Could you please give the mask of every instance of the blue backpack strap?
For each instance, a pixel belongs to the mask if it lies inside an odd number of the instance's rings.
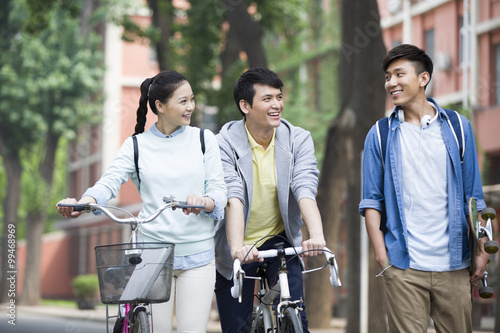
[[[463,159],[465,151],[465,146],[462,120],[461,120],[460,116],[457,111],[446,109],[444,109],[449,119],[448,121],[453,130],[457,144],[459,148],[461,164],[463,161]]]
[[[376,126],[379,143],[379,145],[381,153],[382,164],[385,169],[385,163],[384,161],[386,153],[387,138],[389,130],[389,117],[384,117],[386,118],[381,119],[376,122]]]

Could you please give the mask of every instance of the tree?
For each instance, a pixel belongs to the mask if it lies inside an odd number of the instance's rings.
[[[38,304],[40,296],[40,265],[41,237],[44,230],[54,170],[55,155],[59,140],[63,137],[74,138],[76,130],[79,124],[95,117],[99,110],[100,102],[95,96],[101,89],[100,83],[103,73],[100,54],[98,51],[99,41],[93,33],[82,37],[79,16],[85,5],[93,5],[92,1],[78,2],[66,0],[48,2],[15,0],[11,14],[11,19],[22,24],[5,57],[1,72],[3,81],[9,89],[2,90],[1,97],[0,112],[1,118],[9,118],[13,130],[18,132],[15,138],[21,147],[16,153],[40,154],[34,193],[27,218],[27,255],[25,277],[21,302],[28,304]],[[9,155],[2,150],[4,160],[9,159]],[[23,136],[27,133],[33,133],[33,139],[28,135],[29,140]],[[18,107],[23,107],[19,112],[13,113]],[[19,184],[19,177],[15,181]],[[10,192],[8,197],[14,196]]]
[[[2,53],[0,67],[0,78],[2,82],[2,88],[0,92],[0,149],[5,169],[7,184],[6,190],[8,194],[3,200],[3,224],[1,272],[13,271],[17,269],[9,266],[8,259],[9,251],[7,238],[10,230],[15,230],[17,226],[17,213],[20,201],[20,182],[22,170],[20,151],[25,147],[39,139],[38,133],[43,129],[39,121],[38,115],[30,116],[28,112],[22,112],[18,109],[23,106],[22,99],[24,92],[19,86],[19,80],[15,86],[11,86],[10,81],[15,81],[19,79],[8,63],[13,60],[18,60],[10,45],[12,41],[16,41],[16,34],[21,25],[21,21],[16,17],[9,19],[7,14],[12,12],[13,1],[2,1],[2,18],[0,26],[2,49],[7,51]],[[9,280],[2,279],[0,286],[0,304],[8,301]],[[21,130],[17,123],[26,124],[25,131]],[[11,100],[8,95],[16,97]]]
[[[343,281],[348,291],[347,311],[348,317],[347,332],[359,332],[360,267],[359,263],[360,251],[360,222],[358,211],[361,189],[361,156],[365,136],[375,121],[384,116],[385,94],[383,87],[384,77],[380,67],[385,51],[379,21],[380,20],[376,0],[361,0],[357,1],[341,0],[341,46],[339,79],[340,83],[340,111],[328,130],[325,154],[322,169],[322,175],[319,187],[318,203],[323,216],[325,234],[329,245],[334,247],[343,228],[345,228],[347,253],[348,274]],[[374,332],[385,332],[385,320],[384,309],[381,303],[383,296],[382,281],[372,279],[370,287],[369,328]],[[325,316],[331,316],[331,309],[324,305],[330,303],[322,300],[328,296],[323,293],[316,296],[316,303],[323,305],[326,310]],[[373,258],[370,276],[375,276],[376,263]],[[310,312],[322,311],[315,309]],[[318,290],[327,290],[325,287]]]

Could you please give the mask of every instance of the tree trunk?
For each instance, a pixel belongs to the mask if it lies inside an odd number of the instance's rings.
[[[342,38],[339,77],[341,90],[340,112],[328,131],[326,148],[318,194],[318,202],[322,215],[327,246],[339,254],[340,233],[345,232],[345,241],[346,257],[338,257],[342,281],[347,291],[347,333],[360,331],[360,231],[361,225],[358,211],[361,189],[361,157],[365,136],[377,119],[383,117],[385,104],[384,77],[381,67],[381,62],[385,53],[382,37],[376,0],[341,0]],[[381,303],[384,298],[383,288],[375,288],[371,279],[369,291],[370,306],[369,311],[369,331],[378,333],[386,331],[385,320],[376,320],[376,318],[385,318],[385,310]],[[331,293],[322,292],[308,307],[308,316],[311,321],[311,327],[324,324],[315,314],[320,313],[325,316],[331,316]],[[308,283],[321,290],[331,290],[326,279],[317,282],[312,275]],[[369,277],[373,280],[375,274],[371,271]]]
[[[155,43],[159,67],[162,70],[172,69],[172,52],[169,47],[172,34],[172,1],[148,0],[149,6],[152,11],[152,22],[160,31],[160,40]]]
[[[22,168],[18,152],[7,153],[7,150],[4,144],[3,138],[0,137],[0,149],[2,153],[3,162],[6,172],[7,187],[6,194],[3,204],[3,222],[2,245],[1,272],[2,279],[0,285],[0,303],[5,303],[12,299],[12,291],[8,292],[12,283],[4,277],[10,276],[11,271],[15,272],[17,281],[17,267],[11,267],[8,262],[9,254],[9,247],[8,238],[10,233],[16,234],[17,224],[17,213],[20,202],[20,184]],[[14,252],[16,262],[19,259],[16,252]],[[17,290],[13,290],[16,298],[18,295]]]
[[[39,168],[42,183],[38,186],[43,186],[45,193],[40,199],[41,205],[29,213],[27,219],[26,237],[27,243],[27,250],[25,276],[23,286],[23,293],[21,299],[21,303],[25,305],[39,305],[41,297],[40,280],[42,238],[45,227],[49,200],[51,196],[51,191],[53,176],[53,169],[59,137],[48,131],[45,146],[45,156]]]
[[[246,52],[249,67],[267,67],[267,61],[262,43],[262,38],[263,32],[261,27],[253,20],[248,12],[248,5],[247,1],[237,1],[227,0],[226,5],[228,15],[229,29],[224,50],[222,56],[222,71],[224,79],[224,74],[239,57],[239,52],[242,51]]]

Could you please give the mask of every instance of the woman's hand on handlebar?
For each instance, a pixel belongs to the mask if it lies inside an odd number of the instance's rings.
[[[190,194],[186,199],[186,204],[189,205],[204,206],[205,208],[206,209],[198,208],[183,208],[182,210],[185,215],[188,215],[192,213],[196,215],[198,215],[203,211],[207,212],[208,213],[212,212],[214,208],[214,200],[209,197],[204,197],[196,195]]]
[[[78,201],[74,198],[68,198],[61,200],[57,203],[56,207],[60,215],[61,215],[67,218],[76,218],[80,216],[82,214],[86,212],[82,211],[74,211],[72,207],[60,207],[59,204],[71,204],[92,203],[96,203],[95,199],[91,197],[84,197]]]
[[[262,258],[258,258],[258,252],[259,252],[255,246],[250,245],[246,245],[233,251],[232,252],[232,256],[233,260],[235,259],[239,259],[239,260],[242,264],[257,261],[262,262],[265,260]]]

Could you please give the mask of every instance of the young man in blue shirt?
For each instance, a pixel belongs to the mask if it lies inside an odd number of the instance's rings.
[[[380,133],[374,125],[366,137],[363,162],[363,197],[358,209],[366,221],[366,227],[385,281],[387,306],[390,332],[426,332],[430,315],[438,332],[472,332],[471,309],[471,285],[476,285],[482,276],[486,265],[487,255],[483,250],[476,259],[477,269],[469,274],[472,251],[469,247],[467,219],[469,197],[477,198],[478,211],[485,207],[477,159],[474,137],[470,123],[465,117],[458,115],[463,127],[464,148],[463,157],[448,115],[433,99],[426,97],[425,90],[431,79],[433,67],[432,61],[424,51],[412,45],[404,44],[391,49],[383,60],[383,69],[385,73],[385,88],[396,107],[390,116],[387,133]],[[383,151],[379,138],[385,134],[387,138]]]

